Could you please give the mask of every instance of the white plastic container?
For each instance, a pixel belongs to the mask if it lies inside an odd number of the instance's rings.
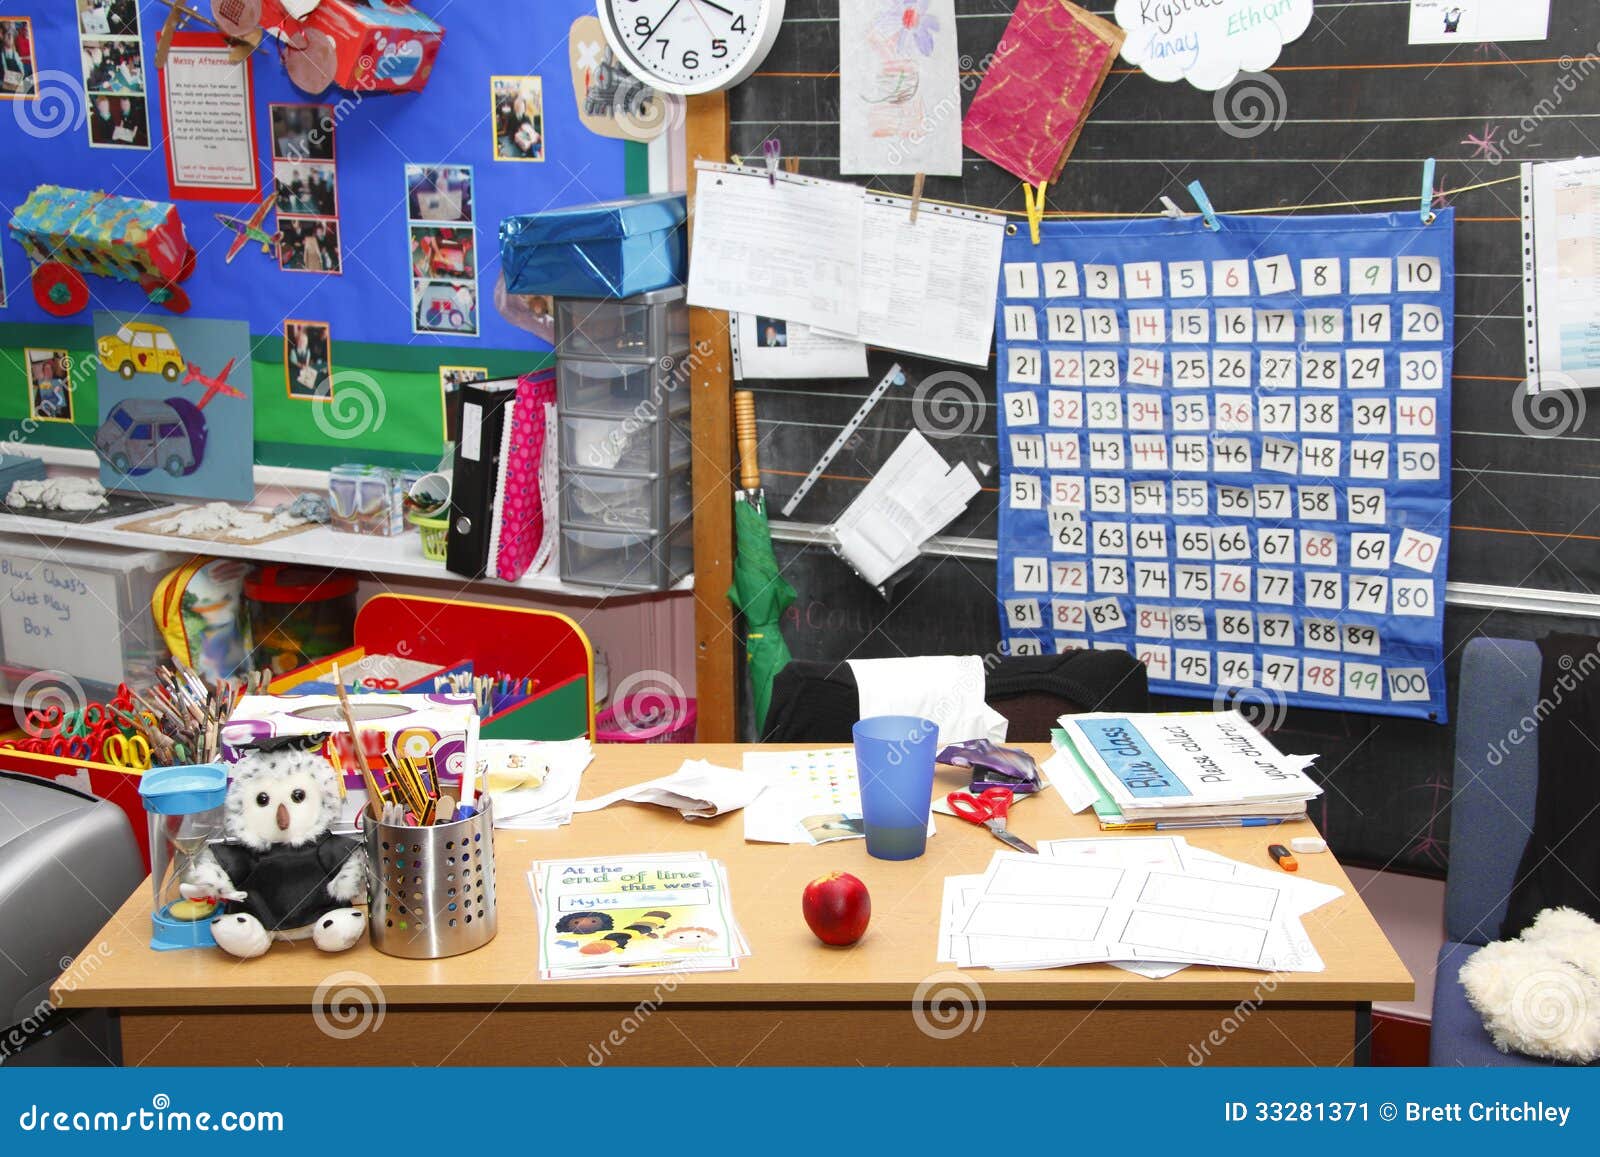
[[[13,691],[33,672],[50,672],[79,681],[87,695],[97,698],[120,683],[149,680],[156,666],[169,657],[152,615],[151,600],[159,580],[185,560],[183,554],[98,545],[38,542],[0,534],[0,653]]]

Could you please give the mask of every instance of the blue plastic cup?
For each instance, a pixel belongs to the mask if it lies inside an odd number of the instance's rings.
[[[924,854],[938,741],[938,725],[928,720],[910,716],[879,716],[862,719],[853,728],[854,749],[859,781],[867,850],[872,857],[889,860],[909,860]]]

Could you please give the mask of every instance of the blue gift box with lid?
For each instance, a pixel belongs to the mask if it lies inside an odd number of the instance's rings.
[[[503,218],[500,227],[501,261],[508,293],[535,294],[581,298],[620,298],[682,284],[686,268],[686,198],[682,194],[641,196]]]

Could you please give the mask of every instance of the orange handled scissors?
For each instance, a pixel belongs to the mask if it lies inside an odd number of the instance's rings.
[[[1018,851],[1037,854],[1037,849],[1007,831],[1007,819],[1014,794],[1008,788],[992,787],[976,795],[969,792],[952,792],[946,798],[947,804],[958,817],[971,823],[984,827],[1000,840]]]

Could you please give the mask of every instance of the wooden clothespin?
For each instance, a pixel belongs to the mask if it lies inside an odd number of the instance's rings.
[[[1040,228],[1045,210],[1046,194],[1048,182],[1040,182],[1036,187],[1024,181],[1023,187],[1027,217],[1032,244],[1036,245],[1040,244]]]
[[[781,141],[775,138],[768,138],[762,145],[766,168],[769,178],[769,185],[775,186],[777,173],[782,152]]]
[[[790,174],[799,174],[800,158],[796,157],[785,157],[782,162],[784,171]]]
[[[1215,232],[1222,232],[1224,227],[1217,216],[1213,205],[1198,179],[1189,183],[1187,188],[1199,208],[1204,219],[1205,227]]]
[[[913,226],[916,224],[924,192],[926,177],[926,173],[918,172],[914,177],[911,197],[910,222]]]
[[[1431,225],[1438,217],[1433,208],[1436,165],[1436,159],[1431,157],[1424,160],[1423,177],[1419,214],[1421,222],[1425,225]]]

